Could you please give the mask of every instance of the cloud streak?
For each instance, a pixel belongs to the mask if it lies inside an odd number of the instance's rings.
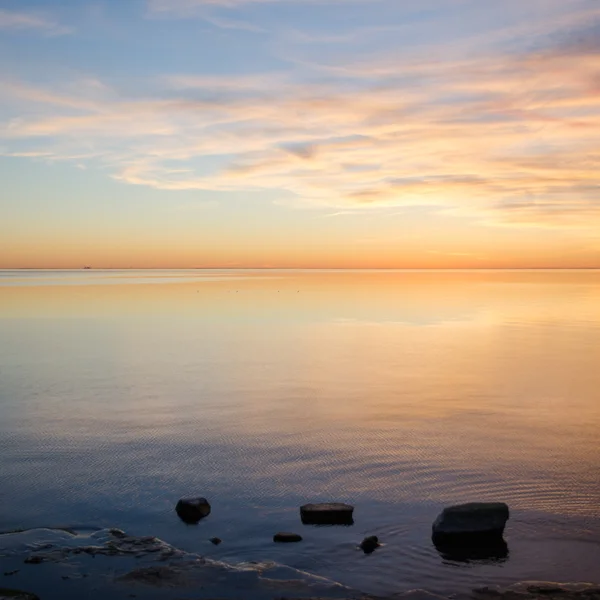
[[[62,25],[49,16],[38,12],[22,12],[0,9],[0,30],[37,30],[49,35],[62,35],[71,33],[71,29]]]
[[[168,12],[182,14],[190,13],[197,9],[215,7],[227,8],[231,9],[245,5],[260,4],[281,4],[288,3],[305,4],[309,3],[314,4],[340,4],[357,3],[364,0],[148,0],[148,6],[151,12]]]

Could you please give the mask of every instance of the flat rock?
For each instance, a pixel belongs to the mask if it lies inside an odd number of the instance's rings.
[[[178,515],[184,522],[193,524],[198,522],[203,518],[209,515],[211,511],[211,507],[206,498],[200,497],[195,498],[183,498],[178,501],[175,509]]]
[[[308,504],[301,506],[300,510],[302,523],[307,524],[336,525],[353,525],[353,515],[354,507],[350,505],[341,503],[318,503],[316,504]]]
[[[481,538],[501,538],[507,521],[509,517],[509,507],[504,503],[469,503],[445,508],[435,521],[432,528],[434,540],[438,539]]]
[[[302,541],[302,537],[298,534],[286,532],[280,532],[275,534],[273,538],[273,542],[288,543],[298,542]]]

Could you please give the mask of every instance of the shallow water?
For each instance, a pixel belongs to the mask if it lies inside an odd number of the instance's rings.
[[[527,579],[600,582],[600,271],[385,272],[211,271],[0,272],[0,530],[54,526],[118,527],[136,535],[156,535],[182,549],[232,563],[272,560],[372,593],[383,594],[421,587],[444,592]],[[508,501],[512,513],[506,533],[508,556],[462,562],[441,555],[430,542],[430,524],[444,504],[475,500]],[[299,522],[298,505],[319,500],[348,501],[356,506],[354,527],[304,527]],[[178,497],[189,494],[206,495],[214,512],[196,528],[182,524],[172,510]],[[274,545],[270,538],[279,530],[298,531],[305,539],[298,545]],[[385,544],[372,555],[363,555],[355,545],[373,533]],[[218,548],[207,542],[214,535],[225,540]]]

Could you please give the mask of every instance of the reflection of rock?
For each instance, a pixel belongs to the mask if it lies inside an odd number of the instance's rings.
[[[433,525],[433,538],[464,538],[470,537],[474,538],[501,538],[507,521],[509,517],[509,507],[503,503],[470,503],[445,508],[435,521]]]
[[[0,600],[39,600],[38,596],[24,591],[4,588],[0,588]]]
[[[273,542],[288,543],[298,542],[302,541],[302,537],[298,534],[285,532],[280,532],[275,534],[273,538]]]
[[[359,547],[364,551],[365,554],[369,554],[373,552],[373,551],[380,546],[379,541],[377,536],[371,536],[364,538]]]
[[[193,524],[198,522],[203,518],[209,515],[211,511],[211,507],[208,501],[202,497],[196,498],[183,498],[179,500],[176,506],[176,512],[181,519],[187,523]]]
[[[317,504],[309,504],[303,505],[300,509],[302,523],[307,524],[338,525],[349,525],[353,524],[353,513],[354,507],[343,503],[321,503]]]
[[[434,538],[434,543],[437,550],[443,559],[460,562],[481,561],[502,561],[506,559],[509,553],[507,544],[502,537],[496,538],[489,538],[473,539],[471,536],[466,539],[458,537],[443,537]]]

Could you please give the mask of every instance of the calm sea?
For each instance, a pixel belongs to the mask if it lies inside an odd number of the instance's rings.
[[[155,535],[184,549],[229,562],[272,560],[370,592],[383,594],[419,587],[445,592],[527,579],[600,582],[600,271],[481,271],[461,272],[403,271],[88,271],[76,272],[40,271],[0,271],[0,530],[54,526],[117,527],[138,535]],[[508,556],[462,561],[441,555],[430,541],[430,526],[443,505],[475,500],[507,501],[513,511],[506,532]],[[306,501],[350,502],[356,507],[354,527],[303,527],[297,509]],[[196,528],[183,525],[172,510],[179,496],[206,495],[214,512]],[[281,530],[301,533],[305,541],[292,545],[273,545],[272,534]],[[378,535],[384,545],[370,556],[355,547],[365,535]],[[207,542],[214,535],[225,540],[218,548]]]

